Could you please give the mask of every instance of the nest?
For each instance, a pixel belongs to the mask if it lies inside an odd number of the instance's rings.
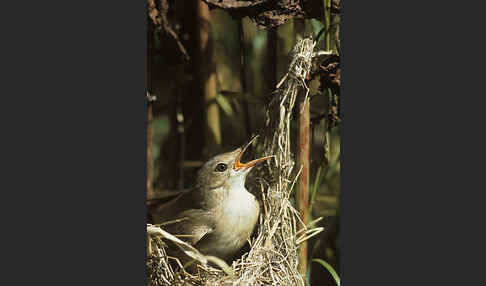
[[[263,204],[255,236],[250,242],[250,251],[235,261],[229,266],[223,261],[215,257],[205,256],[198,252],[195,248],[163,230],[163,228],[147,224],[147,278],[150,285],[305,285],[304,279],[297,269],[298,259],[297,249],[300,243],[322,231],[322,228],[313,228],[303,225],[299,212],[294,209],[290,200],[291,192],[300,171],[293,170],[295,163],[291,152],[290,137],[290,124],[292,112],[299,91],[309,92],[304,80],[309,73],[315,43],[311,38],[306,38],[299,41],[290,53],[290,62],[288,72],[279,84],[273,98],[267,109],[266,133],[260,151],[261,155],[275,155],[274,159],[266,167],[266,186],[260,183]],[[180,262],[176,272],[170,260],[178,261],[174,258],[168,257],[166,252],[167,242],[174,243],[184,252],[195,260],[199,261],[196,273],[185,272]]]

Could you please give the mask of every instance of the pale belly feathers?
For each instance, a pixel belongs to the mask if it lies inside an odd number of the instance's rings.
[[[247,192],[246,189],[239,189],[238,191],[230,192],[231,198],[227,199],[224,207],[224,211],[217,220],[214,231],[214,235],[210,245],[212,245],[210,249],[203,249],[207,247],[201,245],[203,252],[225,259],[230,257],[242,247],[253,230],[257,221],[259,213],[259,204],[253,195]]]

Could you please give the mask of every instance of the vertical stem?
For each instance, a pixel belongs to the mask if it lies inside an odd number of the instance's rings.
[[[298,179],[298,184],[296,201],[298,210],[304,223],[307,224],[308,220],[309,196],[309,162],[310,154],[309,150],[310,130],[310,123],[309,100],[304,100],[305,95],[300,94],[299,97],[298,111],[300,111],[298,117],[298,133],[297,156],[297,166],[302,167],[302,170]],[[299,247],[299,272],[305,277],[307,270],[307,241],[303,241]]]
[[[297,166],[303,168],[298,179],[298,186],[296,196],[297,208],[305,225],[307,225],[308,220],[309,196],[309,165],[310,154],[309,150],[310,134],[310,103],[308,97],[306,101],[304,94],[301,93],[298,98],[298,128],[297,157]],[[305,278],[307,273],[308,249],[307,240],[300,244],[298,253],[299,259],[298,270]],[[294,30],[303,38],[305,31],[305,21],[301,19],[294,19]]]
[[[178,168],[177,169],[177,186],[180,191],[184,188],[184,168],[183,164],[185,159],[185,127],[184,116],[182,110],[181,97],[179,91],[176,91],[176,117],[177,135],[179,146],[178,153],[179,157],[178,160],[179,164],[177,164]]]
[[[154,163],[153,156],[153,148],[154,134],[152,121],[153,123],[152,105],[150,101],[150,95],[149,90],[151,90],[151,64],[153,48],[153,25],[150,19],[148,19],[147,40],[148,44],[147,59],[147,89],[146,98],[147,106],[146,141],[146,165],[147,170],[146,183],[146,192],[147,198],[153,197],[153,188],[152,184]]]
[[[203,83],[203,89],[205,104],[207,106],[206,113],[206,125],[205,142],[208,154],[213,155],[218,152],[221,144],[221,135],[219,113],[219,109],[215,101],[217,94],[216,80],[215,65],[215,61],[212,49],[213,47],[210,32],[210,14],[209,7],[203,2],[199,0],[199,7],[198,11],[199,21],[200,47],[199,51],[202,57],[201,68]]]
[[[331,90],[329,87],[327,90],[328,101],[327,102],[327,117],[325,121],[326,125],[325,136],[325,144],[324,148],[327,167],[326,170],[328,170],[331,162],[331,155],[330,138],[331,120],[330,122],[331,116],[331,109],[332,103],[331,105],[332,95]]]
[[[146,179],[147,189],[147,198],[153,197],[153,188],[152,184],[153,176],[154,163],[153,154],[153,147],[154,135],[153,126],[152,121],[153,123],[152,103],[148,102],[147,113],[147,123],[146,127],[147,127],[146,135],[147,143],[147,152],[146,150],[147,158],[147,175]],[[148,91],[146,95],[149,95]]]
[[[267,78],[270,88],[270,93],[274,90],[277,83],[276,71],[277,67],[277,27],[268,29],[267,35],[267,65],[268,69]]]
[[[246,75],[246,44],[244,36],[243,22],[243,18],[240,19],[238,27],[239,27],[240,43],[240,77],[241,81],[242,91],[244,98],[243,104],[245,116],[246,133],[246,137],[249,137],[251,134],[251,124],[249,112],[248,92],[247,88]]]
[[[177,142],[176,144],[167,144],[167,157],[165,161],[162,156],[160,156],[159,165],[164,172],[164,173],[159,175],[157,184],[164,188],[169,189],[176,189],[176,182],[178,179],[177,172],[177,168],[180,164],[180,161],[178,159],[178,155],[180,151],[178,142],[179,140],[179,135],[177,129],[178,125],[177,116],[177,110],[178,104],[177,102],[180,96],[180,89],[179,85],[180,77],[178,74],[175,78],[176,82],[175,96],[170,98],[169,99],[170,108],[169,117],[169,132],[168,137],[170,141]],[[161,144],[160,149],[160,154],[163,154],[164,150],[163,144]],[[169,167],[164,168],[163,166],[175,166],[171,168]]]
[[[204,117],[201,108],[204,104],[202,69],[202,59],[200,43],[200,31],[199,6],[201,1],[184,0],[184,11],[182,24],[185,25],[189,35],[188,44],[188,50],[191,61],[187,68],[190,69],[193,79],[188,86],[187,82],[183,82],[185,92],[182,98],[182,108],[185,121],[185,138],[186,142],[194,142],[190,144],[186,144],[185,155],[185,160],[201,160],[203,156],[204,136],[204,128],[205,130]],[[196,174],[190,168],[188,172],[189,177]],[[182,165],[184,162],[178,162]]]
[[[324,4],[325,24],[325,48],[327,52],[330,48],[330,41],[331,35],[330,31],[331,23],[331,12],[330,14],[331,2],[333,0],[324,0]]]
[[[328,103],[327,110],[328,115],[326,119],[325,142],[324,151],[325,149],[325,155],[327,167],[326,169],[328,169],[331,158],[330,149],[330,119],[331,105],[330,103],[332,96],[331,90],[329,88],[326,90],[326,94],[329,100],[326,102]],[[324,13],[325,11],[325,31],[326,29],[325,38],[325,42],[324,42],[326,52],[331,50],[330,38],[331,40],[331,12],[330,14],[331,2],[333,0],[325,0]]]

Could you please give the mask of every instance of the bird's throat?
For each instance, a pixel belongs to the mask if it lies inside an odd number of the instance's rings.
[[[228,182],[229,192],[229,196],[231,196],[231,193],[234,192],[247,192],[247,191],[244,184],[245,184],[245,182],[246,174],[236,174],[232,175]]]

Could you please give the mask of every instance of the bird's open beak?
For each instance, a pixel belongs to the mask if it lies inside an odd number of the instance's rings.
[[[259,135],[256,136],[250,140],[250,142],[246,144],[238,155],[238,156],[234,164],[233,169],[236,171],[243,169],[247,169],[253,166],[270,158],[274,156],[268,156],[253,160],[247,163],[241,163],[241,159],[245,151],[258,136]]]

